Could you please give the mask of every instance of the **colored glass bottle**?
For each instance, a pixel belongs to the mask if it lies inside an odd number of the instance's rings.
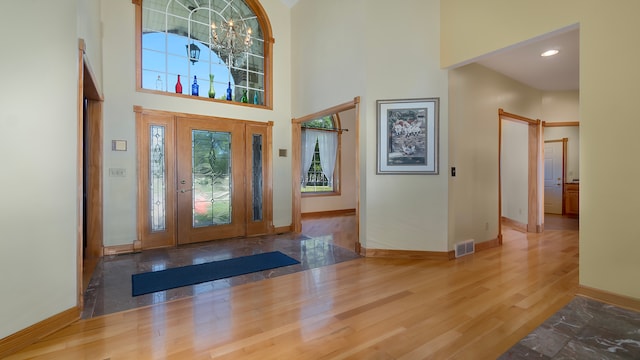
[[[241,98],[241,102],[244,103],[248,103],[247,91],[245,90],[243,90],[243,94]]]
[[[226,100],[231,101],[232,99],[232,93],[231,84],[229,81],[228,86],[228,87],[226,91]]]
[[[209,75],[210,79],[210,86],[208,94],[209,99],[210,98],[215,98],[214,80],[214,75],[212,74]]]
[[[197,83],[197,78],[194,74],[194,80],[191,89],[191,95],[196,96],[200,95],[199,94],[199,86]]]
[[[253,104],[254,104],[258,105],[259,103],[259,98],[257,90],[254,94],[253,100]]]
[[[180,76],[178,73],[177,81],[175,87],[175,92],[181,94],[182,94],[183,91],[182,86],[180,80]]]

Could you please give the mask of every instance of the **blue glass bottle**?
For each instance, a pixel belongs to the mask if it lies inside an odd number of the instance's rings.
[[[228,86],[228,87],[226,91],[226,100],[231,101],[232,99],[232,93],[231,84],[229,81]]]
[[[258,105],[259,103],[259,99],[258,92],[257,90],[254,94],[253,100],[253,104],[254,104]]]
[[[199,86],[197,83],[197,78],[194,74],[194,83],[193,81],[191,95],[196,96],[200,95],[199,94]]]

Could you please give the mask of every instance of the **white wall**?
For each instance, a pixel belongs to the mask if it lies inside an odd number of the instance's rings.
[[[76,305],[77,183],[76,163],[77,155],[78,38],[76,0],[61,0],[56,2],[38,1],[0,2],[0,22],[3,28],[0,37],[3,53],[0,59],[0,77],[5,85],[0,88],[0,153],[3,158],[0,179],[0,285],[2,289],[2,305],[0,309],[0,339]],[[25,26],[25,18],[34,26]]]
[[[501,177],[500,181],[502,188],[502,212],[501,216],[511,219],[523,224],[528,224],[528,218],[528,138],[529,126],[521,122],[502,119],[501,158]]]
[[[361,96],[360,120],[361,190],[361,227],[360,240],[364,248],[447,251],[447,173],[446,166],[448,157],[447,90],[446,72],[439,69],[438,60],[439,28],[439,1],[406,0],[391,2],[375,2],[359,0],[333,0],[323,1],[303,0],[293,7],[293,46],[296,50],[293,59],[293,111],[295,115],[304,115]],[[440,161],[441,171],[439,175],[376,175],[376,99],[403,99],[424,97],[440,97]]]
[[[342,133],[341,138],[341,172],[340,179],[341,183],[340,188],[340,195],[322,196],[312,196],[302,197],[301,202],[301,213],[307,213],[329,211],[333,210],[356,209],[356,184],[355,179],[356,171],[355,154],[356,150],[355,108],[338,114],[340,118],[342,128],[350,130]]]
[[[547,92],[543,93],[542,102],[542,115],[541,119],[549,123],[556,122],[572,122],[579,121],[579,91],[563,91],[561,92]],[[568,181],[580,178],[580,160],[579,152],[580,146],[580,128],[575,126],[566,126],[561,127],[544,127],[544,140],[556,140],[564,138],[568,138],[567,147],[567,152],[566,175]]]
[[[541,92],[531,88],[477,64],[469,64],[449,71],[449,95],[451,103],[450,120],[450,166],[456,166],[457,176],[450,179],[449,203],[450,249],[457,242],[472,238],[479,242],[496,239],[498,232],[498,146],[499,142],[498,129],[498,109],[533,119],[539,118],[541,103]],[[509,202],[507,208],[516,210],[517,219],[521,219],[519,209],[526,215],[527,200],[522,193],[522,180],[519,186],[504,189],[515,193],[503,192],[504,199]],[[515,181],[522,176],[522,166],[512,169],[508,167],[501,170],[508,180],[510,177]]]
[[[442,31],[441,64],[446,68],[497,50],[576,23],[580,23],[580,198],[580,285],[640,299],[640,289],[637,285],[637,275],[640,271],[637,255],[640,251],[636,223],[640,200],[640,190],[619,185],[619,178],[610,176],[623,168],[628,179],[640,177],[640,162],[628,162],[629,154],[640,153],[640,144],[637,140],[640,124],[637,120],[637,85],[640,81],[640,70],[637,65],[640,54],[640,47],[628,45],[637,42],[640,25],[636,18],[640,10],[640,2],[633,0],[621,0],[614,2],[585,2],[580,0],[511,2],[499,0],[449,0],[442,3]],[[517,19],[517,26],[505,25],[505,19]],[[467,106],[465,102],[452,102],[452,108]]]
[[[77,12],[78,20],[77,24],[78,28],[78,37],[84,40],[85,44],[85,53],[90,67],[94,74],[98,89],[102,90],[102,39],[100,15],[100,0],[78,0],[78,8]]]
[[[136,157],[134,105],[154,109],[257,121],[274,121],[273,136],[273,153],[274,227],[291,225],[291,157],[277,157],[277,149],[290,149],[291,139],[291,92],[290,9],[279,0],[262,0],[262,4],[270,19],[275,41],[273,48],[273,110],[249,108],[227,104],[135,92],[135,52],[134,5],[129,1],[102,1],[104,84],[104,175],[104,246],[130,244],[136,239],[136,208],[137,170]],[[124,152],[111,152],[111,139],[128,141],[128,150]],[[125,168],[127,176],[123,178],[108,177],[108,168]]]

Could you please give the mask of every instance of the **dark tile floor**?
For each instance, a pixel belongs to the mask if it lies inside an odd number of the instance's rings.
[[[629,359],[640,359],[640,313],[634,312],[579,296],[576,296],[571,302],[501,356],[499,360],[514,359],[579,359],[583,360],[598,359],[610,359],[614,360]]]
[[[97,265],[84,296],[84,306],[82,318],[88,318],[191,296],[217,289],[224,288],[333,264],[358,258],[357,253],[332,244],[331,236],[312,237],[291,233],[282,235],[229,239],[163,249],[147,250],[141,253],[107,256],[103,257]],[[267,252],[279,251],[299,261],[300,264],[224,279],[133,297],[131,286],[131,274],[160,270],[175,267],[221,260]]]

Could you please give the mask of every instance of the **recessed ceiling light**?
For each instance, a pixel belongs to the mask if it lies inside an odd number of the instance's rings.
[[[553,49],[552,50],[548,50],[542,53],[541,55],[542,57],[546,57],[555,55],[559,53],[559,50]]]

